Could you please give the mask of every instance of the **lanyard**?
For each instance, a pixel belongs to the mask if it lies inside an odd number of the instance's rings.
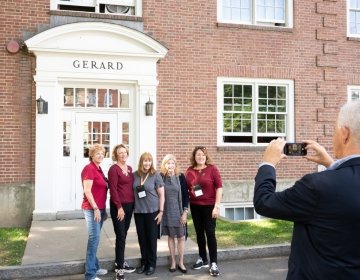
[[[143,177],[141,174],[140,180],[140,184],[143,185],[144,185],[144,184],[147,179],[149,175],[149,172],[148,172],[144,180],[143,181]]]

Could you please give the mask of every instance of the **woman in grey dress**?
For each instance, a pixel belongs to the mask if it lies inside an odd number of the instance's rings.
[[[169,270],[171,272],[176,272],[175,247],[175,240],[177,240],[178,259],[178,268],[182,273],[186,273],[187,271],[184,265],[184,256],[186,232],[186,227],[188,208],[188,190],[184,174],[180,173],[175,156],[168,153],[163,159],[160,170],[165,186],[165,196],[164,213],[162,221],[162,235],[168,235],[168,245],[171,258],[171,264]]]

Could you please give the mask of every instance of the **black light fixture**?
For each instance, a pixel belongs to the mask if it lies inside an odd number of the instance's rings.
[[[149,99],[145,104],[145,112],[146,116],[153,116],[153,107],[154,103],[150,100],[150,96]]]
[[[36,101],[37,104],[38,114],[48,114],[48,102],[43,99],[42,99],[41,95]]]

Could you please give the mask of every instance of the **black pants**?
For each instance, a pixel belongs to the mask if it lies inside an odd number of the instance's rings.
[[[206,247],[206,240],[207,242],[208,249],[209,251],[210,263],[214,262],[217,263],[217,242],[215,233],[216,225],[216,219],[212,218],[212,212],[215,205],[202,206],[190,204],[190,208],[193,221],[196,233],[198,247],[199,251],[199,255],[204,262],[208,260],[207,256]],[[204,237],[206,233],[206,238]]]
[[[147,214],[139,213],[134,213],[135,222],[136,226],[141,255],[141,265],[144,265],[147,270],[150,267],[156,267],[157,255],[157,249],[158,227],[157,222],[155,218],[159,212],[155,212],[153,213],[145,213]]]
[[[123,269],[124,260],[125,246],[128,229],[129,229],[133,212],[134,207],[134,203],[122,204],[123,209],[125,213],[125,218],[121,221],[117,220],[118,211],[117,207],[112,203],[110,201],[110,211],[116,238],[115,249],[115,257],[116,269]]]

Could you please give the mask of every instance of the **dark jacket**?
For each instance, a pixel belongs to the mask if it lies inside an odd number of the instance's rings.
[[[360,279],[360,158],[353,158],[343,163],[335,169],[306,175],[298,181],[292,187],[280,192],[275,192],[276,184],[276,177],[275,170],[272,166],[264,165],[260,167],[255,179],[254,204],[256,211],[261,215],[272,218],[293,221],[294,225],[291,249],[288,265],[288,274],[287,279],[312,279],[341,280]]]

